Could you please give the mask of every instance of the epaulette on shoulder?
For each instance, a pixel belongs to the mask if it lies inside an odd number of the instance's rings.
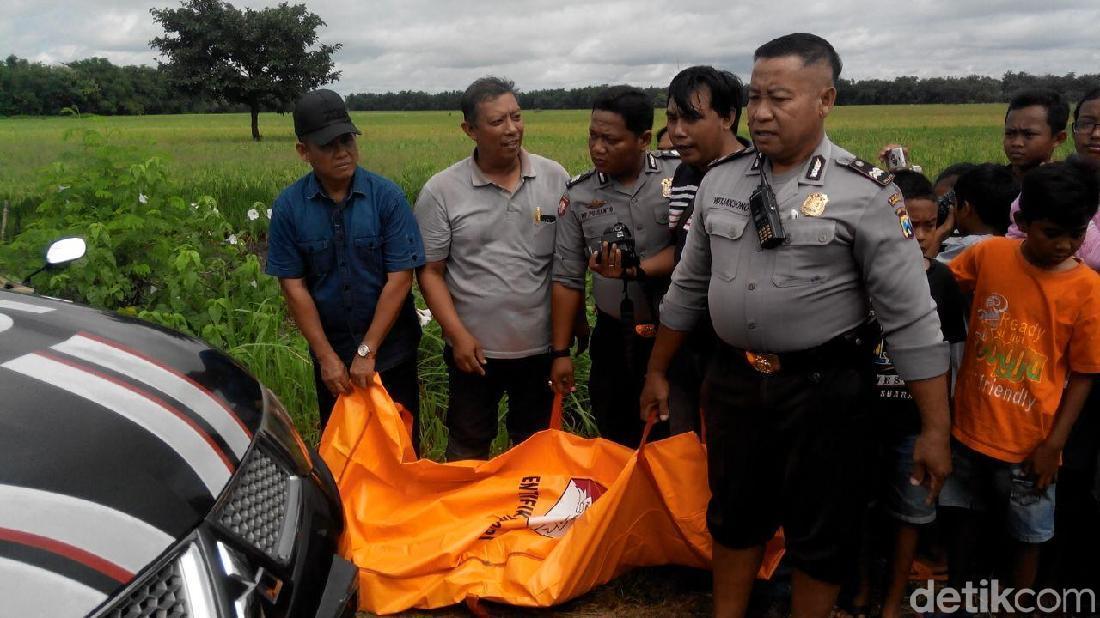
[[[586,172],[581,173],[572,178],[567,184],[567,188],[571,188],[589,178],[595,174],[597,170],[593,169]]]
[[[889,185],[893,182],[894,178],[893,174],[883,170],[859,158],[855,158],[846,163],[838,161],[841,165],[871,180],[877,184],[884,187]]]
[[[664,149],[653,151],[654,156],[660,159],[681,159],[680,154],[674,149]]]
[[[748,147],[720,158],[712,162],[709,167],[713,168],[731,161],[737,160],[751,154],[755,154],[756,152],[755,148],[751,146]]]

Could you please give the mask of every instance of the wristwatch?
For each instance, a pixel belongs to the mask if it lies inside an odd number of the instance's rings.
[[[553,359],[570,357],[571,352],[569,348],[561,350],[551,349],[550,356]]]
[[[369,344],[363,343],[357,348],[357,354],[359,357],[368,358],[373,356],[375,352]]]

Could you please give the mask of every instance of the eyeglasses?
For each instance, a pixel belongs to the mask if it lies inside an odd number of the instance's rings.
[[[1075,121],[1072,126],[1074,133],[1089,135],[1098,127],[1100,127],[1100,121],[1089,119]]]

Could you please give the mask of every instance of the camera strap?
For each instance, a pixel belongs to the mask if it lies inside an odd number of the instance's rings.
[[[626,328],[628,330],[632,331],[634,327],[634,305],[628,291],[629,281],[623,278],[622,283],[622,298],[620,304],[620,320]]]

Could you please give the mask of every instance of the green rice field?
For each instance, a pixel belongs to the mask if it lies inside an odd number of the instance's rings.
[[[5,247],[35,220],[37,204],[58,187],[50,166],[63,159],[69,167],[78,167],[84,154],[81,143],[89,131],[136,163],[154,155],[164,161],[165,174],[174,193],[189,203],[210,195],[227,227],[251,235],[250,249],[262,259],[266,218],[249,221],[248,210],[263,212],[280,190],[309,170],[295,153],[291,115],[268,113],[259,118],[263,142],[251,141],[247,114],[103,117],[0,118],[0,201],[9,203],[9,223],[0,242],[0,270],[20,270],[15,264],[4,264]],[[1000,142],[1003,105],[962,105],[954,106],[877,106],[836,108],[826,125],[831,139],[870,161],[884,144],[895,141],[909,145],[911,161],[921,165],[930,177],[952,162],[1005,161]],[[353,120],[363,132],[360,144],[361,165],[399,183],[412,203],[428,177],[470,153],[474,144],[460,131],[461,113],[455,112],[353,112]],[[290,326],[277,332],[269,328],[259,335],[242,334],[222,346],[248,366],[285,401],[306,437],[317,440],[312,384],[304,342]],[[572,174],[587,170],[587,110],[553,111],[525,110],[525,147],[562,163]],[[446,438],[439,420],[446,407],[446,374],[439,355],[441,338],[434,322],[427,330],[421,353],[421,373],[424,383],[422,414],[427,455],[438,458]],[[595,430],[585,411],[586,396],[583,386],[568,407],[567,421],[574,430],[590,434]],[[258,289],[269,293],[269,301],[236,309],[247,317],[281,311],[277,287],[269,284]],[[587,356],[578,363],[578,383],[583,385],[587,370]],[[655,128],[664,125],[663,112],[657,110]],[[505,446],[502,432],[496,448]]]

